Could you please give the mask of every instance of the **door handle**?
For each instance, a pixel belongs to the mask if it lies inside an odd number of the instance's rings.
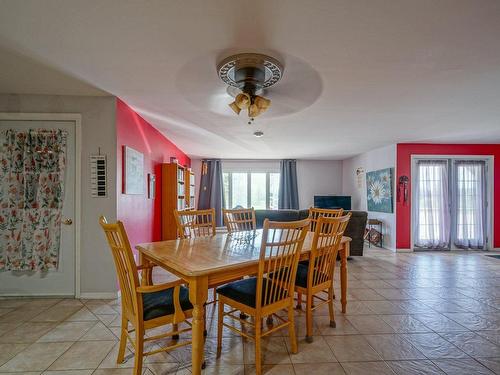
[[[72,225],[73,221],[72,223],[72,219],[68,218],[63,220],[62,219],[62,224],[67,225]]]

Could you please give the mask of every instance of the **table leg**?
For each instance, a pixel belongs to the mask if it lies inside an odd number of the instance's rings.
[[[341,299],[342,313],[346,313],[347,299],[347,257],[349,256],[350,244],[349,242],[345,242],[343,250],[341,254]]]
[[[204,316],[205,310],[204,305],[208,297],[208,281],[207,277],[197,277],[189,281],[189,297],[193,307],[192,330],[192,375],[200,375],[201,373],[204,355]]]
[[[141,275],[141,285],[146,286],[153,285],[152,276],[152,269],[150,268],[146,268],[142,270]],[[143,252],[139,252],[139,265],[146,266],[148,266],[152,263],[141,253]]]

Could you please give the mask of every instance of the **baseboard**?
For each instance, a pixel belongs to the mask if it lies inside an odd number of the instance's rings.
[[[408,249],[398,248],[397,250],[396,248],[396,253],[413,253],[413,250],[412,249]]]
[[[82,292],[80,295],[80,299],[114,299],[118,298],[118,293],[116,292]]]
[[[36,298],[74,298],[74,295],[54,294],[47,293],[41,294],[29,294],[9,293],[0,293],[0,299],[7,298],[16,298],[20,299],[27,298],[25,299]]]

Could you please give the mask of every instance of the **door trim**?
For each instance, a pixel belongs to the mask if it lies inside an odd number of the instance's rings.
[[[419,249],[415,250],[413,234],[414,230],[414,216],[413,214],[415,198],[414,194],[415,174],[415,169],[416,161],[420,159],[457,159],[461,160],[465,159],[474,160],[483,160],[487,161],[487,191],[486,193],[488,198],[487,217],[487,234],[488,238],[487,245],[488,250],[481,250],[484,251],[494,251],[498,250],[494,246],[494,198],[494,165],[495,159],[493,155],[487,154],[482,155],[476,154],[477,155],[444,154],[440,155],[426,154],[411,154],[410,181],[411,190],[410,193],[411,198],[410,233],[410,251],[420,251]],[[451,247],[448,251],[454,251]],[[428,250],[431,251],[441,251],[439,250]]]
[[[73,122],[75,126],[75,213],[74,221],[75,229],[75,241],[74,245],[75,249],[75,298],[81,298],[81,279],[80,248],[81,243],[80,239],[81,233],[81,159],[82,145],[81,114],[75,113],[18,113],[0,112],[0,120],[21,121],[66,121]]]

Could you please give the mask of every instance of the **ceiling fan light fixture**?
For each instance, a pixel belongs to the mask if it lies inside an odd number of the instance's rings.
[[[246,109],[248,108],[251,102],[251,98],[249,94],[243,92],[243,93],[238,94],[235,99],[235,102],[236,104],[241,110]]]
[[[241,109],[236,102],[235,100],[234,102],[230,103],[229,106],[238,116],[241,111]]]
[[[254,104],[263,112],[269,108],[271,104],[271,100],[268,99],[257,95],[254,100]]]
[[[251,104],[248,109],[248,116],[252,118],[256,117],[262,113],[256,104]]]

